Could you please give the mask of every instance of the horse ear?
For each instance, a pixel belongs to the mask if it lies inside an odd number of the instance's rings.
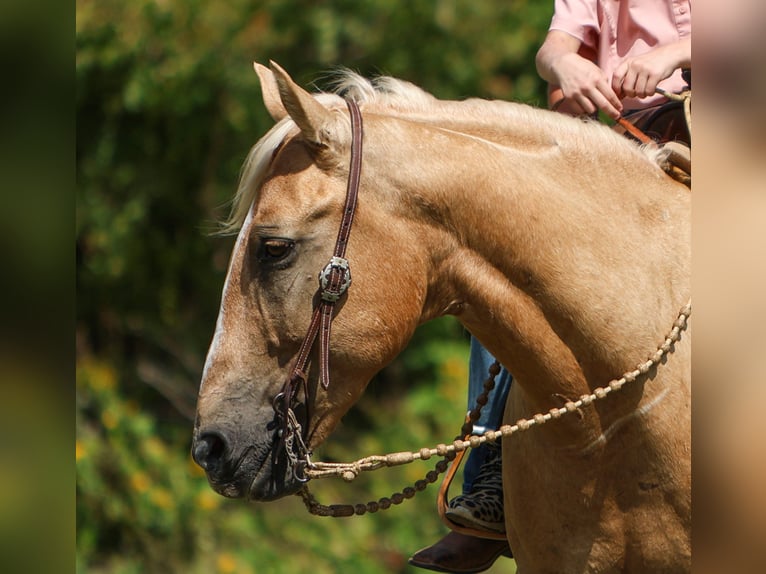
[[[297,85],[287,73],[276,62],[270,61],[270,67],[277,84],[282,103],[287,112],[299,127],[306,140],[322,148],[333,147],[334,140],[332,136],[335,132],[334,128],[337,122],[337,116],[321,104],[309,93]]]
[[[270,69],[254,61],[253,66],[260,80],[263,100],[268,112],[274,121],[278,122],[288,115],[287,111],[281,101],[278,86],[273,73]]]

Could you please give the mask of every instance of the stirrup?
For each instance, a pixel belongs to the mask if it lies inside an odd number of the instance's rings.
[[[446,513],[449,507],[449,488],[454,478],[467,451],[464,450],[457,453],[453,461],[445,474],[439,489],[437,497],[437,507],[439,516],[441,520],[450,530],[473,537],[496,540],[507,540],[507,535],[502,533],[466,527],[458,524],[449,519]]]

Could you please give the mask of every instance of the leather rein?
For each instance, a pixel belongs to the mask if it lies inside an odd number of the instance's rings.
[[[309,450],[306,444],[307,429],[302,429],[294,410],[298,403],[298,396],[301,389],[306,400],[305,426],[310,421],[307,365],[318,338],[319,368],[319,382],[326,391],[330,385],[329,364],[329,342],[336,303],[347,290],[351,283],[351,272],[345,254],[357,204],[361,169],[363,130],[362,117],[357,103],[350,99],[346,99],[351,121],[351,141],[350,164],[344,209],[333,254],[329,261],[319,274],[318,302],[314,306],[311,322],[299,350],[296,360],[280,393],[274,398],[273,403],[279,438],[272,453],[272,460],[275,465],[280,454],[284,450],[296,479],[303,482],[309,480],[304,471],[311,463]]]

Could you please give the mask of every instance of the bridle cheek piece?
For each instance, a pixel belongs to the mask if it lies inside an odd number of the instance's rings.
[[[273,400],[278,439],[272,452],[272,464],[277,465],[280,453],[284,450],[295,479],[301,482],[309,481],[304,471],[311,463],[309,450],[306,444],[307,429],[302,429],[293,409],[298,403],[297,398],[301,389],[306,400],[305,426],[310,421],[307,365],[315,342],[319,340],[319,382],[326,391],[330,385],[329,368],[329,341],[336,302],[346,293],[351,283],[351,272],[345,254],[357,203],[361,170],[363,130],[361,113],[356,102],[346,98],[351,120],[351,157],[344,209],[333,254],[328,263],[319,274],[318,302],[314,308],[310,324],[290,373],[281,391]]]

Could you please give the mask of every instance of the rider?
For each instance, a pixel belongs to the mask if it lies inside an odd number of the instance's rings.
[[[622,116],[631,121],[636,112],[668,101],[654,92],[657,86],[673,94],[687,87],[681,70],[691,68],[691,0],[639,0],[632,2],[606,2],[602,0],[555,0],[554,13],[548,34],[536,57],[538,74],[548,82],[548,104],[559,112],[578,116],[596,114],[599,109],[613,120]],[[504,532],[500,449],[492,445],[472,450],[465,465],[463,493],[450,501],[446,514],[453,522],[480,530]],[[473,537],[453,531],[434,544],[419,551],[410,558],[410,564],[427,569],[445,572],[479,572],[489,568],[500,555],[511,556],[507,541]],[[497,378],[497,385],[474,428],[476,434],[499,427],[512,376],[503,368]],[[495,361],[477,340],[472,339],[469,375],[469,409],[475,408],[474,399],[482,392],[489,366]],[[666,134],[665,139],[680,139],[689,144],[687,133]]]

